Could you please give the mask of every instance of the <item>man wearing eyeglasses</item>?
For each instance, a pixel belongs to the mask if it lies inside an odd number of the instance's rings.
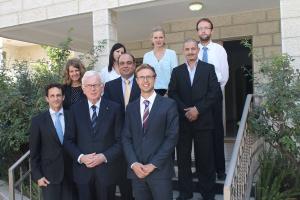
[[[128,178],[132,179],[133,194],[136,200],[172,200],[172,178],[175,174],[174,171],[172,155],[178,140],[178,116],[176,102],[168,98],[157,95],[154,89],[154,85],[156,78],[156,74],[154,68],[147,64],[143,64],[136,69],[135,75],[137,83],[141,91],[141,97],[129,104],[126,109],[125,123],[122,135],[122,140],[124,152],[128,163]]]
[[[120,158],[121,152],[120,133],[122,126],[122,118],[119,105],[111,101],[101,98],[103,87],[99,73],[95,71],[87,71],[82,78],[82,83],[83,91],[87,98],[86,100],[80,102],[71,108],[73,115],[73,122],[71,128],[72,130],[65,137],[65,147],[74,160],[73,168],[74,176],[74,180],[77,184],[79,196],[79,200],[109,200],[109,192],[116,179],[117,163],[116,161]]]
[[[115,102],[121,105],[122,113],[125,118],[125,110],[128,103],[133,101],[139,98],[140,94],[140,90],[138,86],[134,77],[134,72],[136,68],[135,59],[133,55],[128,53],[125,53],[120,55],[118,59],[118,69],[121,77],[108,82],[105,84],[103,97]],[[122,200],[129,200],[133,199],[132,192],[131,181],[128,180],[126,176],[127,169],[127,165],[124,156],[122,156],[119,161],[119,170],[115,173],[118,173],[118,177],[117,184],[119,186]],[[113,196],[115,192],[113,190],[112,194]]]
[[[217,91],[219,87],[213,65],[203,62],[198,59],[199,48],[198,47],[198,42],[192,39],[188,39],[184,42],[183,51],[186,61],[185,63],[173,69],[169,86],[169,96],[176,101],[179,113],[179,125],[180,129],[179,134],[179,141],[176,148],[177,152],[178,176],[179,188],[180,194],[177,200],[186,200],[193,197],[193,190],[191,164],[191,157],[192,143],[194,147],[197,175],[199,182],[199,188],[204,200],[214,200],[215,170],[213,152],[213,137],[212,132],[214,128],[214,121],[212,117],[212,106],[216,99]]]
[[[213,135],[214,137],[214,153],[217,176],[218,180],[225,180],[226,177],[225,170],[224,140],[223,114],[223,95],[225,87],[229,77],[229,68],[227,58],[227,54],[223,46],[216,43],[212,42],[211,38],[213,31],[213,23],[207,18],[202,18],[196,23],[196,28],[200,41],[199,45],[200,51],[198,55],[198,58],[203,61],[214,65],[219,84],[221,88],[218,91],[217,100],[213,106],[213,115],[215,123],[215,127]]]

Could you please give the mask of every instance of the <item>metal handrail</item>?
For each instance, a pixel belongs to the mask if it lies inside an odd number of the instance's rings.
[[[224,200],[240,200],[249,199],[251,191],[252,183],[253,178],[258,168],[257,157],[261,149],[263,143],[261,139],[257,139],[254,135],[250,134],[247,128],[247,121],[250,110],[251,112],[253,95],[248,93],[244,108],[238,131],[228,171],[223,190],[224,194]]]

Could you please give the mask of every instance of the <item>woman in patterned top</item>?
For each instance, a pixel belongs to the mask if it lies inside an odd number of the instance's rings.
[[[64,82],[65,98],[63,103],[63,107],[64,109],[68,109],[72,106],[71,105],[80,101],[86,97],[83,93],[81,85],[81,79],[85,72],[85,68],[81,61],[77,58],[72,58],[67,61],[64,74]]]

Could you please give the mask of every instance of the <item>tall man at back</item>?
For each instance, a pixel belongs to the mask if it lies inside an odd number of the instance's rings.
[[[214,199],[215,170],[213,152],[213,136],[214,122],[212,114],[212,106],[216,100],[217,91],[219,87],[214,70],[214,66],[198,60],[198,56],[199,50],[197,40],[189,39],[184,42],[183,51],[186,61],[187,62],[173,69],[169,86],[169,96],[176,101],[179,113],[179,123],[180,127],[179,136],[179,141],[177,147],[178,170],[179,188],[180,194],[177,200],[185,200],[193,197],[192,184],[191,159],[192,142],[194,142],[194,146],[196,165],[197,174],[199,181],[200,190],[204,200],[210,200]]]
[[[227,54],[224,48],[220,45],[211,41],[211,36],[213,32],[213,23],[207,18],[201,18],[197,23],[196,28],[200,41],[199,45],[200,51],[198,55],[198,58],[203,61],[214,65],[219,84],[221,88],[218,92],[217,100],[213,106],[213,117],[215,122],[214,137],[214,153],[216,169],[218,179],[223,180],[226,178],[225,169],[224,141],[223,113],[223,99],[224,89],[229,77],[229,70],[227,58]]]
[[[62,104],[64,99],[64,92],[62,84],[49,84],[45,89],[45,97],[50,109],[32,118],[29,143],[30,150],[32,175],[33,179],[37,181],[38,186],[41,187],[44,200],[72,200],[77,199],[72,176],[72,158],[63,150],[64,136],[70,129],[71,118],[70,113],[62,108]]]
[[[72,157],[74,161],[73,163],[74,179],[78,187],[79,197],[80,200],[109,200],[109,193],[111,186],[115,184],[116,179],[117,163],[116,161],[120,158],[121,152],[120,133],[122,125],[121,109],[119,105],[103,98],[101,96],[104,86],[101,81],[100,74],[95,71],[87,71],[82,78],[83,91],[87,98],[79,103],[71,107],[71,109],[73,116],[73,121],[70,133],[65,136],[65,147]]]

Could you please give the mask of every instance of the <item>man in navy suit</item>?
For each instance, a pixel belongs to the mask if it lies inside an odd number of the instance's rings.
[[[72,179],[72,172],[70,169],[72,165],[72,158],[63,150],[64,136],[70,129],[70,114],[61,107],[64,99],[63,85],[54,83],[45,87],[45,97],[50,109],[32,118],[30,130],[29,148],[30,149],[32,176],[42,190],[43,200],[69,200],[76,199],[75,186]]]
[[[214,199],[215,169],[214,160],[213,137],[214,121],[212,111],[212,106],[217,99],[217,95],[220,89],[214,69],[213,65],[198,60],[198,56],[199,50],[197,40],[189,39],[184,42],[183,53],[187,62],[173,69],[169,86],[169,96],[176,101],[179,113],[179,122],[180,126],[179,137],[179,141],[177,146],[178,174],[180,195],[176,200],[183,200],[193,198],[192,183],[191,158],[192,142],[194,142],[194,147],[197,175],[199,180],[200,192],[205,200],[210,200]]]
[[[105,84],[103,97],[120,104],[122,111],[123,115],[125,115],[125,110],[128,103],[133,101],[140,97],[140,90],[138,86],[134,77],[134,72],[136,68],[135,60],[134,56],[128,53],[123,53],[125,54],[121,54],[118,60],[118,67],[121,77],[108,82]],[[132,192],[131,181],[128,180],[126,175],[127,169],[127,164],[123,155],[119,161],[120,165],[118,170],[119,176],[117,181],[117,185],[119,185],[122,200],[129,200],[133,199]],[[111,194],[114,195],[114,189]]]
[[[156,78],[156,74],[154,68],[147,64],[143,64],[137,68],[135,73],[137,82],[141,90],[141,97],[129,104],[126,109],[125,123],[122,135],[122,140],[124,152],[128,163],[128,178],[132,179],[133,194],[136,200],[172,200],[172,178],[174,175],[174,171],[172,155],[178,139],[178,116],[176,102],[168,98],[156,94],[154,90],[154,83]]]
[[[71,109],[73,116],[72,130],[65,137],[65,147],[75,161],[73,165],[74,179],[78,187],[79,197],[80,200],[109,200],[109,193],[111,185],[115,185],[117,166],[117,161],[120,157],[121,153],[120,133],[122,126],[122,118],[119,105],[103,98],[101,96],[104,86],[101,81],[100,74],[95,71],[87,71],[82,78],[83,91],[87,98],[87,99],[80,102],[72,106]]]

